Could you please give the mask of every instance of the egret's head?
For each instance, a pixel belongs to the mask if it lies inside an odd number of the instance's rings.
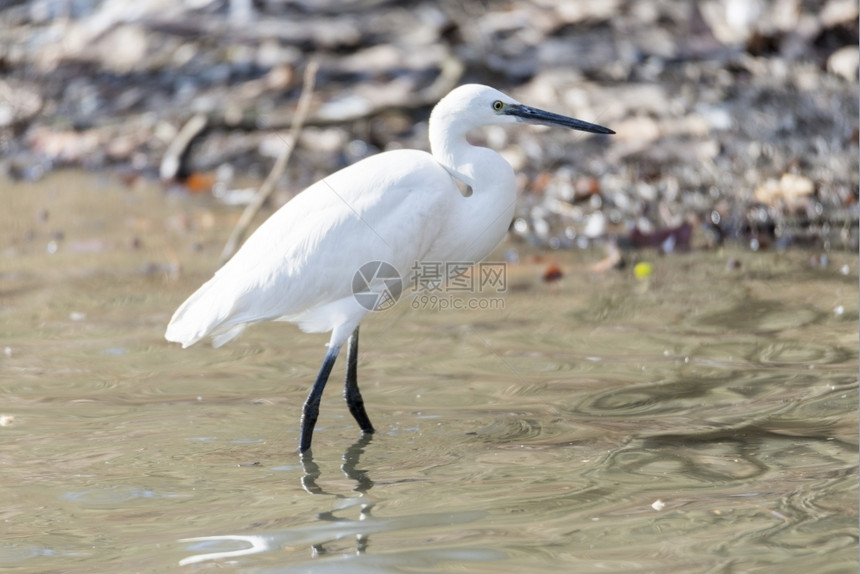
[[[613,130],[594,124],[545,111],[522,104],[501,92],[486,86],[475,84],[467,84],[454,89],[438,103],[431,117],[433,122],[445,123],[448,128],[463,132],[473,128],[482,126],[515,123],[526,123],[565,127],[581,131],[600,134],[615,134]]]

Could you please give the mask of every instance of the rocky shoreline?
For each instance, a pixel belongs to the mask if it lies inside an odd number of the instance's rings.
[[[493,85],[530,104],[606,125],[618,132],[612,139],[526,129],[490,129],[475,137],[505,154],[521,176],[522,195],[512,232],[531,244],[553,248],[588,246],[608,239],[622,247],[655,247],[664,251],[714,246],[729,238],[755,249],[812,246],[825,249],[858,249],[858,8],[855,1],[662,1],[404,2],[377,0],[342,2],[260,2],[199,0],[182,4],[164,1],[9,2],[0,11],[0,136],[3,170],[10,178],[36,180],[59,166],[114,170],[127,180],[158,177],[238,203],[247,200],[240,183],[265,178],[294,120],[304,70],[312,60],[319,64],[311,107],[294,154],[280,181],[277,203],[330,172],[380,150],[402,147],[427,149],[426,122],[433,104],[454,85],[471,81]],[[192,120],[199,124],[184,146],[174,142]],[[175,165],[164,167],[171,143],[179,151]]]

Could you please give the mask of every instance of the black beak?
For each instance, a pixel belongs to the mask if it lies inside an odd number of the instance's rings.
[[[525,122],[529,123],[552,126],[561,126],[580,131],[598,134],[603,134],[610,135],[616,133],[612,130],[598,125],[520,104],[514,104],[506,107],[503,113],[507,115],[515,116]]]

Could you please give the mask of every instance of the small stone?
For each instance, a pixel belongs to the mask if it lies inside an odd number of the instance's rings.
[[[847,46],[835,51],[827,60],[827,70],[834,75],[840,76],[846,80],[856,82],[858,79],[858,68],[860,68],[860,51],[857,46]]]

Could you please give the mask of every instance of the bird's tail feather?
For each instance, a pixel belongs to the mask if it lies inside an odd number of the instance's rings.
[[[239,335],[245,328],[244,324],[222,325],[231,315],[233,310],[230,297],[218,297],[215,292],[211,289],[214,278],[202,286],[183,303],[175,312],[168,325],[165,336],[168,341],[181,343],[185,349],[209,335],[213,336],[213,346],[218,347]]]

